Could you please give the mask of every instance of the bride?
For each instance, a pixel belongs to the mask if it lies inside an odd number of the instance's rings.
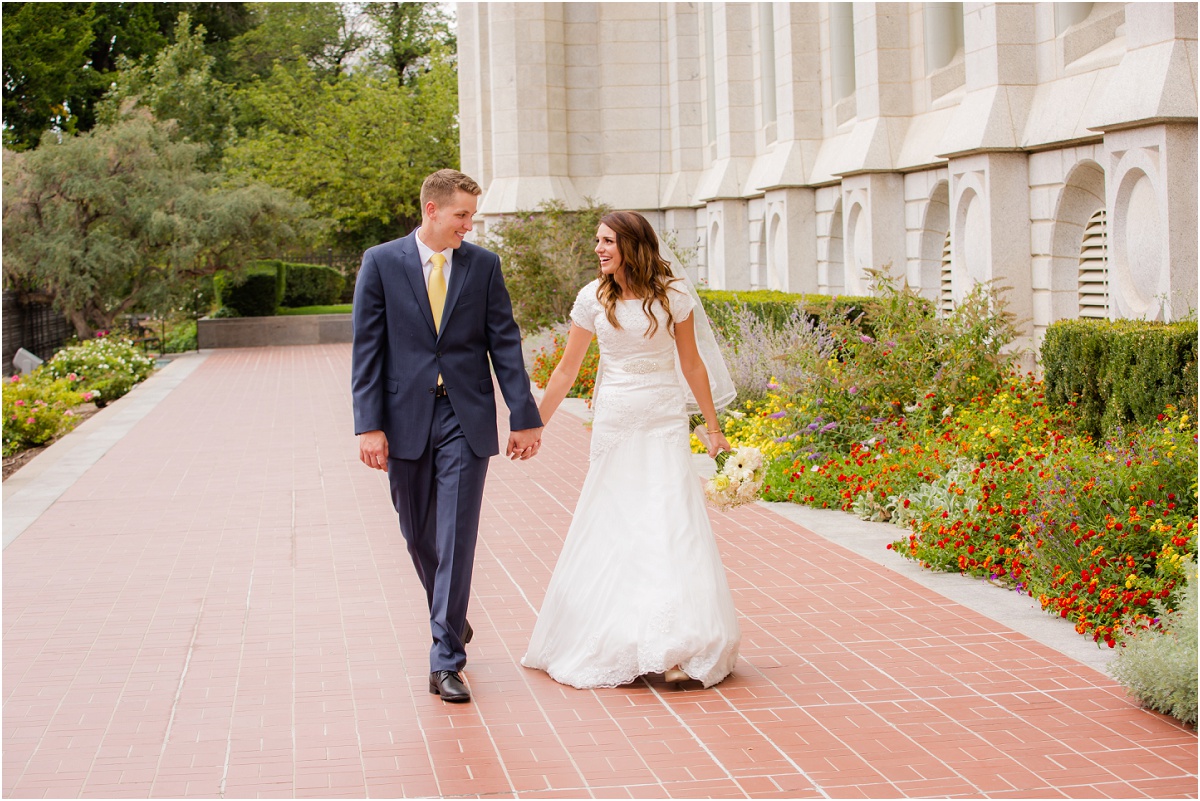
[[[733,400],[733,388],[695,292],[660,256],[657,236],[645,217],[633,212],[614,212],[603,217],[596,234],[600,276],[580,290],[571,313],[572,323],[562,359],[548,381],[539,410],[544,424],[549,421],[574,382],[593,335],[598,338],[601,356],[595,395],[589,472],[522,664],[545,671],[556,681],[579,688],[616,687],[645,674],[662,673],[669,684],[694,679],[710,687],[729,675],[737,658],[740,632],[732,599],[706,510],[700,483],[691,466],[688,421],[689,402],[706,420],[709,457],[731,448],[719,427],[716,408]],[[721,378],[715,400],[709,372]],[[697,345],[698,335],[705,346],[703,359]]]

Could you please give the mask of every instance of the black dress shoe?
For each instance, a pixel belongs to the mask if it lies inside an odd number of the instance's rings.
[[[465,621],[465,628],[461,639],[464,644],[469,644],[473,637],[473,630],[469,622],[470,621]]]
[[[452,702],[469,702],[471,697],[469,690],[463,682],[459,673],[455,671],[443,670],[431,672],[429,679],[429,693],[440,695],[443,701]]]

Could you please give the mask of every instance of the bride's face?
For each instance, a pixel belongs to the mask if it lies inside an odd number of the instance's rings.
[[[602,222],[597,229],[595,251],[599,258],[599,265],[602,272],[608,275],[614,275],[623,267],[623,261],[617,244],[616,233]]]

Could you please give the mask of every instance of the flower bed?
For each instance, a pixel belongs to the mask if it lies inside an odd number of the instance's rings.
[[[135,385],[149,376],[154,367],[154,360],[144,355],[131,342],[110,338],[99,338],[62,349],[47,363],[26,376],[13,376],[3,381],[3,455],[7,457],[49,443],[73,429],[81,419],[74,408],[90,401],[100,407],[124,395]]]
[[[1076,630],[1112,646],[1131,629],[1155,624],[1154,600],[1170,601],[1184,576],[1184,563],[1196,554],[1196,421],[1169,408],[1154,425],[1100,442],[1065,432],[1066,420],[1046,410],[1039,380],[1013,374],[998,393],[980,394],[960,410],[915,408],[908,416],[875,424],[871,438],[851,445],[848,452],[812,450],[774,463],[768,473],[765,498],[847,510],[867,519],[892,522],[910,530],[889,547],[931,569],[958,571],[990,580],[1037,597],[1045,610],[1076,622]]]

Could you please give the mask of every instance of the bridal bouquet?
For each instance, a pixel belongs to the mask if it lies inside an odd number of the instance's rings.
[[[751,447],[742,447],[732,451],[720,453],[716,457],[717,471],[713,478],[707,481],[704,489],[707,500],[722,511],[758,500],[765,471],[763,456],[759,450]]]

